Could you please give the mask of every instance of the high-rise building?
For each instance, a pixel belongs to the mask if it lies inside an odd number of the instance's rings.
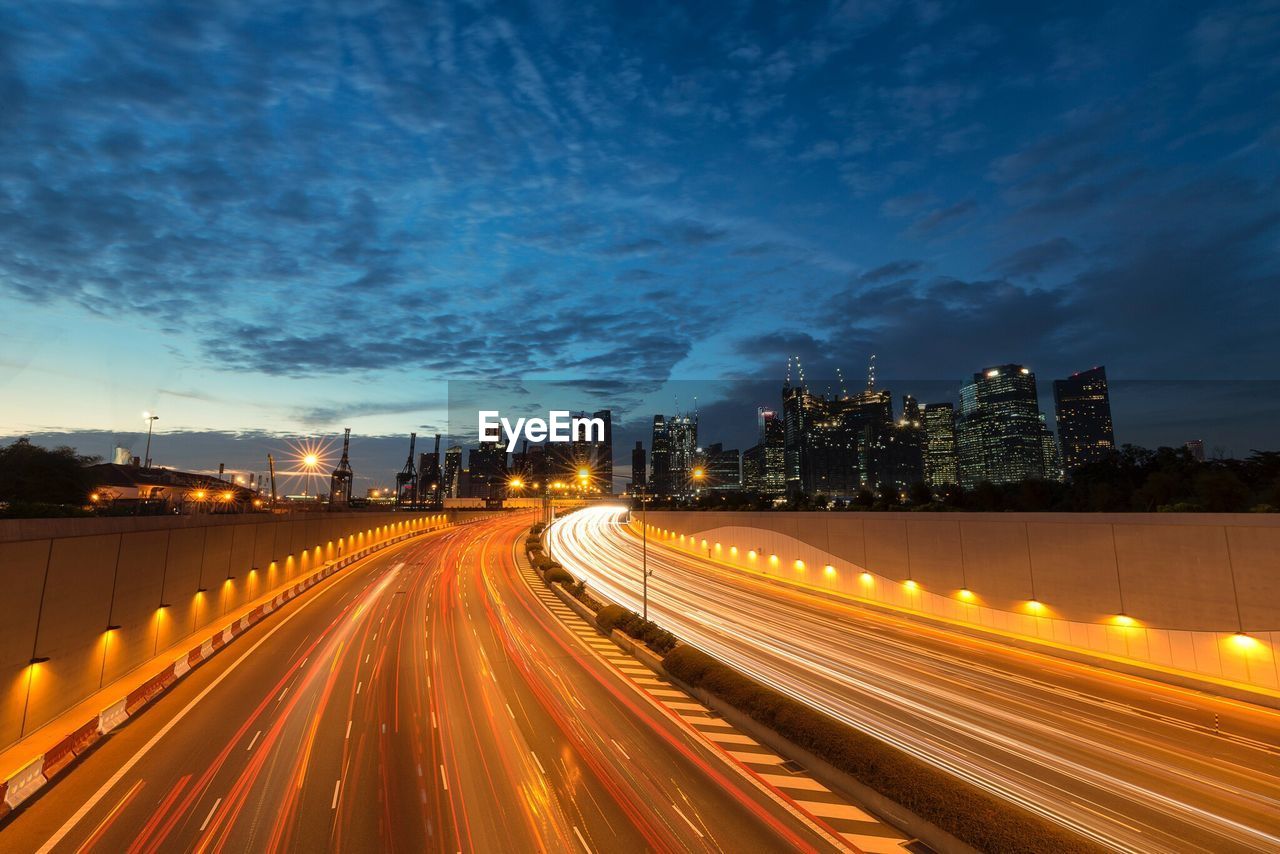
[[[1185,447],[1195,461],[1204,463],[1205,459],[1204,443],[1202,439],[1193,439],[1185,443]]]
[[[1055,416],[1063,466],[1068,476],[1082,466],[1105,460],[1114,449],[1115,445],[1107,379],[1104,367],[1099,366],[1085,371],[1074,373],[1068,378],[1054,381]]]
[[[715,492],[736,491],[742,489],[742,480],[739,451],[735,449],[724,449],[722,443],[716,443],[707,447],[702,454],[706,469],[705,488]]]
[[[697,448],[698,422],[696,416],[676,415],[668,420],[671,449],[669,477],[670,494],[683,495],[691,494],[693,488],[692,473],[697,464]]]
[[[419,495],[422,502],[432,505],[438,504],[441,496],[442,474],[438,450],[438,437],[435,451],[430,453],[424,452],[420,454],[418,470],[419,474]]]
[[[925,480],[930,487],[938,489],[958,483],[955,422],[955,409],[952,403],[927,404],[924,409],[924,422],[926,435],[925,456]]]
[[[468,466],[470,486],[468,497],[489,499],[499,497],[506,485],[508,468],[507,463],[507,447],[504,441],[481,443],[469,451]]]
[[[632,483],[633,487],[647,487],[646,470],[646,453],[642,441],[637,440],[635,446],[632,451]]]
[[[664,416],[655,414],[650,452],[650,488],[654,495],[682,496],[692,494],[691,474],[697,460],[697,417],[684,415]]]
[[[784,495],[786,490],[784,469],[785,455],[785,427],[782,418],[774,411],[760,407],[757,412],[757,445],[760,449],[757,454],[759,461],[757,468],[758,472],[752,485],[747,486],[744,470],[744,487],[770,495]]]
[[[462,447],[452,444],[446,449],[443,479],[442,497],[462,497],[460,486],[460,475],[462,468]]]
[[[805,389],[802,376],[800,383],[793,386],[788,379],[782,390],[782,404],[784,431],[784,489],[789,494],[803,492],[802,471],[806,454],[806,436],[815,406],[815,398]]]
[[[903,411],[902,420],[916,423],[923,424],[923,417],[922,410],[916,398],[910,394],[904,394],[902,397]]]
[[[869,372],[867,389],[851,395],[843,390],[830,398],[811,394],[803,383],[792,385],[789,378],[783,389],[784,459],[784,483],[788,494],[800,492],[831,497],[850,497],[864,486],[878,483],[878,478],[894,482],[911,474],[911,447],[916,443],[913,436],[898,435],[893,417],[892,397],[889,391],[875,389],[874,372]]]
[[[650,471],[649,484],[651,492],[658,495],[671,495],[671,436],[665,416],[658,414],[653,417],[653,423],[650,450]]]
[[[869,440],[868,448],[864,455],[868,462],[867,482],[877,487],[902,490],[925,480],[925,459],[927,436],[919,405],[912,395],[903,395],[904,415],[895,423],[866,430]]]
[[[1044,479],[1056,482],[1062,482],[1066,479],[1058,442],[1055,437],[1053,432],[1048,429],[1042,413],[1041,418],[1042,429],[1041,434],[1041,442],[1044,470]]]
[[[1022,365],[1006,364],[987,368],[973,375],[973,381],[961,388],[957,427],[958,472],[961,485],[969,489],[984,481],[999,484],[1045,477],[1044,427],[1039,407],[1034,373]]]
[[[741,459],[743,489],[754,492],[763,492],[763,474],[765,466],[765,447],[759,443],[742,452]]]

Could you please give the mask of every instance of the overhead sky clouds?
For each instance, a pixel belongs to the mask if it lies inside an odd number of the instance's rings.
[[[405,432],[421,423],[446,379],[489,375],[634,381],[723,376],[780,379],[786,356],[799,352],[816,373],[858,369],[874,350],[886,375],[954,379],[992,362],[1023,361],[1047,378],[1103,362],[1119,378],[1277,380],[1280,342],[1280,4],[860,2],[828,3],[225,3],[9,3],[0,8],[0,299],[10,330],[0,345],[0,433],[65,429],[137,430],[137,412],[153,406],[169,428]]]

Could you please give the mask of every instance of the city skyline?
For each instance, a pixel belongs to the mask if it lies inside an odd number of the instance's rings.
[[[1269,417],[1280,405],[1280,383],[1250,382],[1246,390],[1235,390],[1209,380],[1195,383],[1114,381],[1108,369],[1117,445],[1132,444],[1143,447],[1182,447],[1187,441],[1202,440],[1207,456],[1244,458],[1252,451],[1274,449]],[[704,446],[717,443],[746,452],[756,441],[758,407],[781,411],[780,381],[675,381],[628,403],[628,409],[614,408],[614,492],[621,492],[630,477],[630,449],[638,439],[649,452],[653,412],[663,410],[662,396],[669,397],[665,412],[698,412]],[[157,420],[153,454],[160,466],[214,474],[221,462],[232,471],[266,473],[265,454],[298,456],[294,449],[304,443],[321,449],[322,467],[337,463],[342,430],[301,434],[261,431],[172,433],[163,429],[164,419]],[[460,417],[455,402],[439,411],[440,421],[408,427],[402,434],[366,435],[353,431],[356,495],[370,488],[390,488],[404,461],[410,431],[426,441],[436,431],[442,432],[441,461],[450,443],[475,447],[474,411]],[[91,431],[22,434],[45,446],[70,444],[82,452],[110,461],[118,444],[140,457],[147,433],[144,425],[137,432]],[[904,393],[917,399],[921,404],[958,403],[964,380],[902,380],[885,376],[876,384],[899,400]],[[1239,398],[1262,407],[1247,418],[1236,417],[1237,432],[1224,435],[1207,432],[1223,422],[1216,416],[1198,417],[1186,407],[1188,398],[1199,402],[1207,411],[1220,410]],[[1058,433],[1054,396],[1055,383],[1099,369],[1097,364],[1061,377],[1037,375],[1041,411],[1051,432]],[[807,381],[814,393],[832,395],[843,385],[857,387],[862,382],[851,372]],[[544,383],[523,383],[517,396],[495,391],[493,400],[526,400],[530,389]],[[557,387],[594,384],[553,381],[544,385]],[[454,432],[447,430],[452,416],[465,426]],[[705,403],[697,400],[698,393],[723,395]],[[478,398],[470,392],[458,396],[470,406]],[[490,388],[492,383],[476,383],[475,388]],[[450,385],[470,386],[458,380]]]
[[[952,367],[1019,361],[1050,377],[1106,362],[1115,381],[1219,381],[1222,403],[1204,408],[1221,426],[1189,431],[1241,452],[1253,443],[1232,414],[1257,408],[1280,360],[1274,239],[1277,171],[1272,19],[1259,4],[1181,10],[1086,5],[1051,11],[892,3],[704,13],[659,4],[621,18],[589,7],[418,14],[393,4],[334,23],[319,9],[209,7],[164,15],[128,5],[106,11],[54,3],[0,17],[0,82],[10,107],[1,144],[0,309],[21,319],[0,350],[0,392],[24,404],[0,410],[0,435],[135,429],[138,411],[165,412],[164,431],[405,434],[444,409],[449,377],[505,376],[633,383],[637,388],[723,376],[771,383],[786,357],[800,353],[813,376],[854,370],[872,350],[899,376],[957,378]],[[1126,417],[1137,437],[1159,425],[1159,413]],[[413,50],[400,34],[419,30],[432,50]],[[56,25],[63,39],[41,39],[42,28]],[[327,154],[352,152],[338,168]]]
[[[9,851],[850,852],[1280,851],[1280,76],[1280,0],[1000,3],[989,0],[729,0],[725,2],[88,0],[0,3],[0,565],[0,853]]]

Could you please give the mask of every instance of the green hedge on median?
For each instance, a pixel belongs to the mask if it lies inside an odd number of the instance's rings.
[[[555,564],[547,569],[545,573],[544,578],[547,583],[560,583],[567,586],[574,583],[574,579],[572,575],[559,564]]]
[[[670,633],[632,611],[615,604],[610,604],[601,609],[597,616],[597,626],[608,635],[615,627],[629,636],[640,641],[660,655],[665,655],[676,647],[678,640]]]
[[[920,761],[906,753],[764,685],[692,647],[683,644],[664,658],[664,667],[669,674],[689,684],[704,689],[790,741],[829,762],[843,772],[980,851],[998,854],[1017,852],[1052,852],[1058,854],[1100,851],[1095,845],[1056,825]]]

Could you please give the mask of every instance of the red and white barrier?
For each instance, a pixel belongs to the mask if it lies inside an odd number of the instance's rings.
[[[0,824],[15,809],[37,793],[105,735],[124,723],[235,638],[280,607],[341,569],[392,544],[445,527],[436,525],[374,544],[335,561],[326,562],[323,568],[209,637],[154,676],[77,728],[43,754],[36,757],[5,780],[0,780]]]

